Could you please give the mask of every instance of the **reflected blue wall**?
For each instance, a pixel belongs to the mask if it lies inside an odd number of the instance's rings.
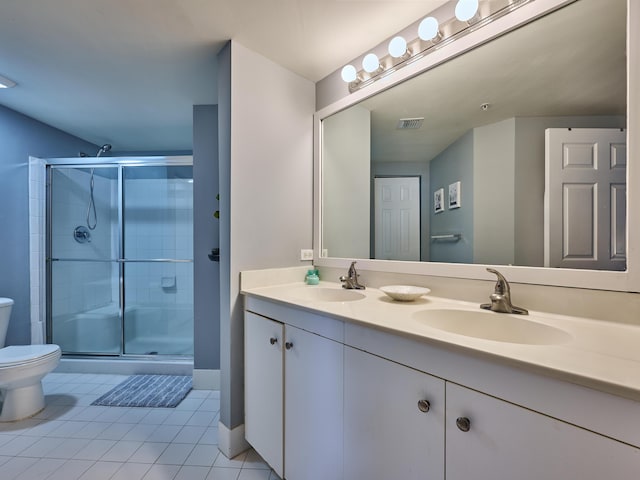
[[[430,162],[430,235],[454,234],[458,233],[462,235],[461,239],[456,242],[439,241],[431,242],[430,255],[430,261],[438,262],[473,263],[473,157],[474,153],[473,136],[473,131],[469,131]],[[461,180],[461,207],[456,209],[448,209],[448,185]],[[436,214],[433,210],[433,193],[440,188],[444,188],[444,211]]]
[[[76,157],[80,151],[93,152],[97,151],[97,146],[0,105],[0,295],[15,299],[7,337],[7,344],[30,344],[29,225],[28,168],[29,156],[42,157]]]

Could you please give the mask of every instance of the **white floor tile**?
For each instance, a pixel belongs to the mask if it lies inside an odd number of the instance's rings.
[[[39,440],[39,438],[37,437],[22,436],[18,435],[12,441],[0,446],[0,456],[15,456]]]
[[[144,418],[140,420],[140,423],[147,424],[154,424],[158,425],[162,424],[171,413],[168,409],[164,409],[156,408],[149,412]]]
[[[71,459],[87,444],[86,440],[82,439],[71,439],[60,440],[62,441],[52,450],[47,453],[47,458],[52,458]]]
[[[133,441],[142,441],[149,440],[152,434],[157,428],[157,426],[153,424],[135,424],[123,438],[122,440]]]
[[[186,425],[189,420],[195,413],[191,411],[173,411],[167,417],[163,423],[165,425],[177,425],[182,426]]]
[[[205,466],[209,467],[213,466],[216,459],[219,453],[217,445],[203,445],[201,444],[194,447],[190,454],[187,458],[184,463],[186,465]]]
[[[102,461],[107,461],[126,462],[133,454],[142,444],[144,442],[130,441],[120,441],[115,443],[112,448],[105,453],[100,459]]]
[[[94,461],[80,460],[68,460],[48,477],[47,480],[77,480],[93,465]]]
[[[200,439],[198,443],[203,444],[218,445],[218,427],[207,427],[204,433]]]
[[[116,462],[96,462],[78,479],[83,480],[109,480],[123,464]]]
[[[111,440],[105,440],[95,439],[91,440],[72,457],[76,459],[87,460],[99,460],[107,452],[113,447],[116,442]]]
[[[206,478],[206,480],[237,480],[241,470],[240,468],[233,468],[213,467]]]
[[[205,432],[207,427],[195,426],[183,426],[179,432],[173,440],[173,442],[178,443],[198,443],[198,442]]]
[[[44,437],[39,439],[28,447],[20,452],[17,456],[35,457],[38,458],[45,457],[47,453],[51,451],[58,446],[60,442],[60,438]]]
[[[156,461],[156,463],[161,464],[179,465],[183,465],[193,449],[195,445],[189,444],[169,444],[165,450],[162,454]]]
[[[186,466],[182,466],[173,480],[205,480],[209,472],[210,468],[206,467],[196,466]]]
[[[181,467],[174,465],[153,465],[146,474],[143,478],[143,480],[173,480],[178,471]]]
[[[214,463],[214,467],[224,467],[241,468],[246,458],[247,453],[245,452],[238,455],[232,459],[228,459],[225,455],[218,455]]]
[[[39,460],[37,458],[23,457],[15,457],[10,460],[2,465],[2,480],[13,480],[24,472]]]
[[[153,432],[149,440],[156,442],[172,442],[178,434],[182,427],[178,425],[159,425]]]
[[[155,463],[156,461],[167,447],[170,444],[166,443],[144,442],[133,454],[129,459],[129,462],[140,463]]]
[[[245,460],[243,464],[243,469],[249,468],[250,469],[265,469],[269,470],[270,468],[260,456],[253,450],[248,450]]]
[[[97,422],[85,422],[85,426],[83,427],[74,434],[74,438],[83,438],[88,440],[97,438],[105,429],[109,427],[109,423]]]
[[[248,469],[243,468],[239,475],[238,480],[270,480],[270,470]]]
[[[66,460],[56,459],[40,459],[21,474],[16,477],[16,480],[43,480],[47,478],[64,464]]]
[[[217,414],[216,412],[198,411],[194,413],[186,424],[186,425],[205,426],[214,426],[213,423],[216,418]],[[217,422],[214,424],[217,425]]]
[[[146,474],[151,467],[151,464],[131,463],[124,463],[111,479],[112,480],[141,480]]]
[[[98,434],[96,438],[100,439],[115,440],[120,440],[133,428],[135,424],[123,423],[113,423],[109,425],[103,431]],[[99,419],[95,420],[100,423]]]

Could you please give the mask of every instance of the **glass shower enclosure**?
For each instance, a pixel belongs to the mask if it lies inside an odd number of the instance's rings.
[[[116,356],[143,356],[156,355],[193,356],[193,182],[191,157],[108,158],[92,159],[96,163],[87,163],[85,159],[59,159],[47,166],[47,341],[60,345],[64,354]]]

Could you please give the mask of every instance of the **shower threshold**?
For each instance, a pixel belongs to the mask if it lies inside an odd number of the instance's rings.
[[[129,375],[140,374],[193,375],[193,358],[175,357],[161,355],[110,357],[104,357],[69,355],[63,355],[55,372],[60,373],[85,373]]]

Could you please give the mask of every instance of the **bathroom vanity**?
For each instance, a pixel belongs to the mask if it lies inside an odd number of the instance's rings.
[[[331,479],[525,479],[636,479],[640,473],[640,352],[632,346],[640,344],[639,327],[533,312],[527,318],[481,311],[476,304],[429,296],[413,302],[395,302],[373,287],[356,293],[329,282],[310,287],[299,282],[242,289],[245,296],[245,427],[246,439],[280,476],[288,480]],[[464,332],[466,317],[488,327]],[[502,322],[513,320],[514,329]]]

